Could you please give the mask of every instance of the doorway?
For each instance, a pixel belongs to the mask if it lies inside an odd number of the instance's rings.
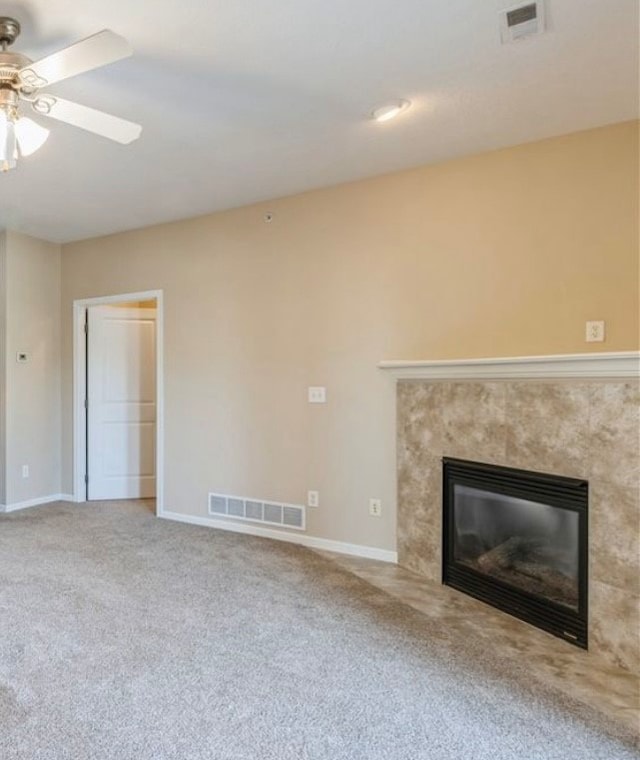
[[[74,497],[76,501],[156,498],[156,515],[162,510],[162,295],[159,291],[74,301]]]

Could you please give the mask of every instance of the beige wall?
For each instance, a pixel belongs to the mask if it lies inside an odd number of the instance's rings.
[[[6,417],[6,295],[7,291],[6,262],[7,234],[5,230],[0,230],[0,511],[5,504],[6,494]]]
[[[302,503],[308,489],[320,490],[321,508],[308,510],[310,534],[388,549],[395,548],[394,386],[375,366],[380,359],[470,357],[638,349],[638,123],[627,123],[310,193],[196,219],[68,245],[63,250],[63,490],[71,489],[72,300],[155,289],[165,292],[166,509],[204,517],[208,490]],[[584,321],[603,318],[608,323],[606,344],[584,344]],[[307,385],[327,385],[327,406],[306,404]],[[383,518],[368,516],[368,497],[383,498]],[[275,215],[269,225],[262,219],[267,211]]]
[[[11,505],[60,493],[60,438],[61,434],[60,393],[60,291],[61,285],[60,246],[9,231],[6,235],[5,266],[6,308],[5,332],[6,348],[6,490],[3,503]],[[27,352],[28,363],[17,363],[17,352]],[[30,475],[24,480],[21,471],[24,464],[29,465]]]

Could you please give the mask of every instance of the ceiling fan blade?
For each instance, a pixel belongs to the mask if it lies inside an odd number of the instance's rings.
[[[128,144],[136,140],[140,135],[142,130],[141,126],[123,119],[64,99],[49,95],[42,95],[31,101],[33,109],[39,114],[46,116],[102,136],[122,144]]]
[[[130,56],[133,51],[128,42],[122,37],[109,30],[103,30],[66,48],[30,64],[20,71],[20,77],[24,87],[38,89],[54,83],[114,62]]]

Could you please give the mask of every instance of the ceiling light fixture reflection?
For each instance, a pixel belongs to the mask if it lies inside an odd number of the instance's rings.
[[[400,114],[410,108],[411,104],[409,100],[402,99],[381,106],[373,110],[371,114],[372,119],[378,122],[386,122],[395,118]]]

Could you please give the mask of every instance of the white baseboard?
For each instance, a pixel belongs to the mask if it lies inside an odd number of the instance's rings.
[[[310,548],[323,550],[360,557],[378,560],[390,563],[397,563],[397,552],[366,546],[353,544],[301,534],[291,534],[283,531],[245,524],[230,522],[208,517],[200,517],[167,511],[163,511],[158,517],[169,520],[206,527],[293,543]]]
[[[28,508],[61,501],[73,501],[73,496],[66,494],[55,494],[6,505],[0,505],[0,512],[8,513]]]

